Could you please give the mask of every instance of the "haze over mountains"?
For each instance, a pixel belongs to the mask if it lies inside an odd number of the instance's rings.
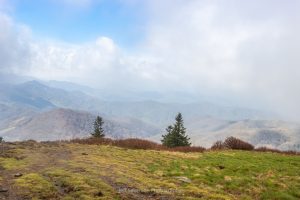
[[[274,147],[282,149],[299,149],[300,111],[300,61],[299,57],[300,45],[300,16],[299,11],[300,1],[285,2],[281,1],[215,1],[195,0],[191,1],[177,0],[154,1],[150,0],[141,1],[129,0],[116,1],[104,0],[63,0],[59,1],[49,0],[42,1],[0,0],[0,135],[6,140],[17,140],[28,139],[45,140],[66,139],[89,136],[92,119],[100,114],[106,122],[107,137],[140,137],[159,141],[167,126],[173,123],[175,115],[180,111],[183,115],[185,125],[194,145],[210,146],[215,141],[232,135],[257,145]]]
[[[101,99],[101,92],[91,88],[71,83],[54,81],[46,82],[25,79],[20,81],[2,81],[0,95],[0,135],[6,140],[22,140],[26,139],[45,140],[57,140],[70,139],[78,137],[88,137],[92,127],[92,123],[96,115],[101,115],[105,120],[105,130],[108,137],[118,138],[135,137],[151,139],[159,142],[166,126],[173,123],[174,117],[179,111],[183,114],[188,133],[192,139],[193,145],[200,145],[208,147],[217,140],[223,139],[228,136],[235,136],[259,146],[266,146],[284,149],[299,149],[300,124],[282,121],[277,115],[269,112],[212,103],[205,100],[189,103],[160,102],[152,100],[159,96],[163,99],[164,94],[141,94],[134,102],[134,94],[130,99],[125,95],[124,99],[118,97],[119,101],[115,101],[112,96],[104,93]],[[192,100],[189,96],[182,94],[184,98]]]

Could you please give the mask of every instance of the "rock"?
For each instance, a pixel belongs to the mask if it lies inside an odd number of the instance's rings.
[[[177,177],[175,178],[183,182],[187,183],[191,183],[191,180],[190,179],[186,177],[180,176],[181,177]]]
[[[222,170],[223,168],[224,170],[225,166],[219,165],[218,168]]]
[[[27,157],[24,156],[17,156],[15,157],[17,160],[21,160]]]
[[[22,173],[18,173],[13,176],[15,177],[20,177],[24,175]]]
[[[0,193],[8,192],[8,189],[0,187]]]
[[[104,196],[102,195],[104,194],[100,191],[96,193],[95,196],[100,197]]]
[[[81,154],[83,155],[88,155],[88,154],[84,152],[84,153]]]

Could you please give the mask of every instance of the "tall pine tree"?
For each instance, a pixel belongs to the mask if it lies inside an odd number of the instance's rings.
[[[192,144],[189,142],[190,138],[186,135],[186,129],[184,126],[183,118],[181,113],[178,113],[178,114],[175,119],[175,124],[172,126],[167,126],[169,127],[165,130],[167,131],[166,135],[163,135],[162,144],[169,147],[185,146],[189,146]]]
[[[94,131],[90,134],[94,137],[97,138],[101,138],[105,137],[105,136],[104,132],[103,127],[104,122],[102,118],[103,117],[97,116],[95,120],[93,125],[94,129]]]

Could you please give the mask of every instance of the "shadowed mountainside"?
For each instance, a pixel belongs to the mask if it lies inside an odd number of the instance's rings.
[[[92,130],[94,119],[95,121],[95,116],[87,112],[70,110],[71,109],[56,109],[49,111],[40,113],[31,117],[25,117],[21,119],[17,119],[10,122],[9,127],[6,132],[2,130],[2,135],[10,140],[21,140],[32,139],[40,141],[43,140],[61,140],[86,137],[89,137]],[[105,118],[104,130],[108,137],[118,138],[133,137],[146,137],[159,132],[159,130],[152,126],[135,119],[118,119],[114,118],[114,119]]]

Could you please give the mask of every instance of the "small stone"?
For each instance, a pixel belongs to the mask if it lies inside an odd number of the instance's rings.
[[[25,158],[25,156],[17,156],[15,157],[17,160],[21,160]]]
[[[181,177],[176,177],[177,179],[183,182],[187,183],[191,183],[191,180],[190,179],[186,177],[180,176]]]
[[[104,194],[100,191],[98,192],[97,192],[95,196],[100,197],[104,196],[102,195]]]
[[[13,176],[15,177],[20,177],[24,175],[22,173],[18,173]]]
[[[220,165],[217,167],[222,170],[222,169],[226,168],[224,166]]]
[[[8,192],[8,189],[4,188],[0,188],[0,192]]]
[[[81,154],[83,155],[88,155],[88,154],[84,152],[84,153]]]

